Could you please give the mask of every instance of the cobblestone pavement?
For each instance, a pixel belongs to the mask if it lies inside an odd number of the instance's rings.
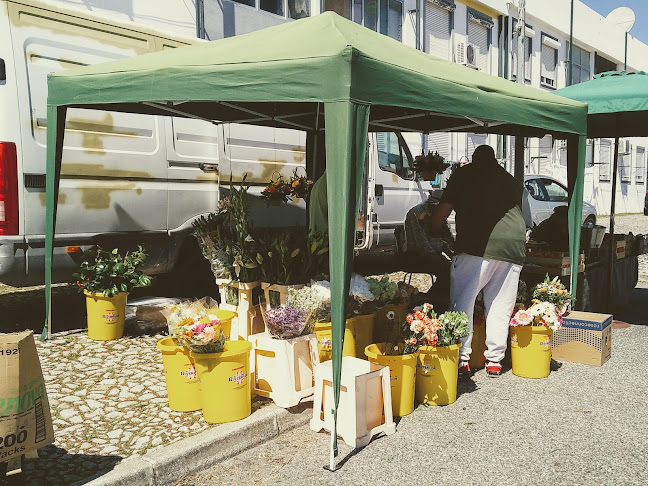
[[[107,471],[124,458],[158,448],[215,426],[203,421],[201,412],[174,412],[169,408],[161,356],[155,345],[162,335],[130,337],[105,342],[89,340],[84,331],[56,333],[49,341],[36,343],[46,384],[56,438],[55,444],[39,449],[39,459],[29,459],[25,461],[23,484],[31,486],[67,485],[98,473]],[[253,401],[253,411],[270,401],[258,398]]]

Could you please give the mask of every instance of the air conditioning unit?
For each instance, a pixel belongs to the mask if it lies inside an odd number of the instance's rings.
[[[466,64],[465,53],[465,44],[462,42],[458,42],[455,46],[455,54],[454,59],[456,63],[464,65]]]
[[[479,46],[471,43],[468,43],[466,47],[466,66],[472,67],[476,69],[478,68]]]

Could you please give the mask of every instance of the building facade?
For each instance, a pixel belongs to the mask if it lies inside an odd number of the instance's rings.
[[[245,33],[327,11],[332,11],[426,53],[478,70],[515,81],[518,63],[517,44],[518,0],[180,0],[133,0],[129,2],[104,3],[93,10],[137,22],[141,22],[184,36],[197,34],[211,40]],[[524,52],[524,84],[540,89],[551,91],[567,86],[570,30],[570,0],[526,0]],[[572,83],[582,82],[601,72],[625,69],[625,31],[578,0],[574,0]],[[620,141],[616,211],[622,213],[643,211],[647,173],[646,150],[648,138],[628,138]],[[502,163],[512,172],[514,140],[510,137],[456,133],[431,133],[422,137],[421,144],[429,150],[437,151],[451,162],[469,162],[475,147],[484,143],[492,145]],[[588,139],[584,198],[596,207],[599,215],[609,214],[611,194],[613,139]],[[542,139],[525,139],[525,168],[527,173],[549,176],[566,182],[566,145],[548,136]],[[627,71],[648,70],[648,46],[628,35]],[[67,5],[87,9],[89,3],[82,0],[59,0]]]

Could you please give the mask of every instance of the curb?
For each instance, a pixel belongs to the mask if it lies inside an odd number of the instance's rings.
[[[308,400],[290,409],[284,409],[272,404],[262,408],[241,421],[224,424],[140,456],[128,458],[118,464],[109,472],[95,475],[72,484],[72,486],[160,486],[169,485],[198,471],[203,470],[263,443],[285,432],[308,423],[312,415],[312,400]]]

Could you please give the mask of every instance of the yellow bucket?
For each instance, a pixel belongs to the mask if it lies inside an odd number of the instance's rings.
[[[318,352],[321,363],[332,359],[332,341],[331,322],[322,322],[315,325],[315,332],[317,339]],[[348,326],[345,330],[345,336],[343,348],[343,356],[356,356],[353,337]]]
[[[416,377],[416,397],[418,402],[428,405],[446,405],[455,402],[457,393],[458,363],[459,350],[461,343],[442,347],[423,346],[419,348]]]
[[[512,368],[513,373],[518,376],[528,378],[545,378],[550,374],[550,370],[552,343],[552,330],[543,326],[518,326],[510,328]]]
[[[173,338],[168,337],[158,341],[157,346],[162,354],[169,405],[172,410],[182,412],[195,411],[201,409],[202,405],[201,389],[200,384],[195,368],[194,363],[187,348],[176,344]]]
[[[237,313],[232,311],[220,309],[215,309],[210,312],[216,315],[220,322],[222,329],[226,341],[229,341],[231,337],[231,332],[232,318],[237,317]]]
[[[384,366],[388,366],[390,371],[392,406],[393,415],[398,416],[404,416],[410,414],[414,408],[414,403],[416,376],[416,366],[418,353],[402,355],[390,356],[384,355],[385,343],[373,344],[366,347],[365,353],[370,362],[377,363]]]
[[[393,341],[397,333],[399,334],[409,309],[409,302],[396,305],[390,304],[381,309],[376,312],[375,316],[374,337],[376,341],[381,342],[385,341],[389,342]],[[387,317],[388,312],[394,312],[394,319],[395,329],[393,329]]]
[[[220,353],[198,353],[191,351],[190,355],[194,361],[196,370],[201,383],[203,418],[210,423],[224,423],[240,420],[250,415],[251,411],[251,385],[249,365],[249,355],[252,348],[252,342],[238,340],[226,342],[224,351]]]
[[[374,328],[375,322],[375,314],[371,314],[367,315],[361,315],[346,319],[345,344],[343,345],[347,346],[347,342],[349,342],[349,346],[354,350],[352,356],[363,359],[366,359],[365,352],[366,347],[373,343]]]
[[[91,293],[84,290],[86,297],[87,318],[88,326],[88,336],[90,339],[103,341],[119,339],[123,336],[126,304],[128,293],[122,292],[112,297],[107,297],[100,293]]]
[[[485,367],[486,360],[484,354],[487,348],[485,341],[486,339],[486,323],[485,316],[481,315],[475,317],[473,321],[473,334],[471,344],[472,351],[470,356],[469,363],[471,369],[481,369]]]

